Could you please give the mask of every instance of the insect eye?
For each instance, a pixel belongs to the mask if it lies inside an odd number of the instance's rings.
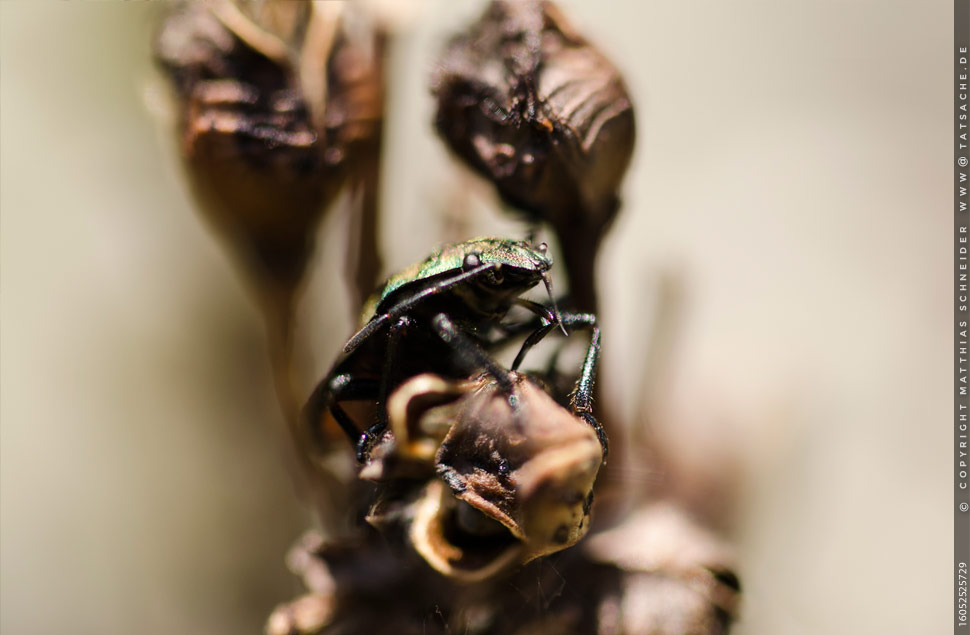
[[[545,242],[541,243],[537,246],[537,250],[540,254],[544,255],[546,254],[548,249],[548,245]]]
[[[467,254],[464,258],[462,267],[466,271],[473,269],[481,265],[481,259],[479,253],[474,252]]]

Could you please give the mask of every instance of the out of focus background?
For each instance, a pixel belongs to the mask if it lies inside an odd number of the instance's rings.
[[[737,634],[941,633],[951,625],[950,301],[951,3],[913,0],[582,3],[563,2],[576,24],[620,66],[634,95],[640,135],[625,187],[625,206],[604,247],[599,268],[609,395],[634,423],[648,421],[684,466],[726,484],[728,537],[736,545],[745,598]],[[150,40],[164,6],[152,4],[2,2],[0,8],[0,630],[6,633],[256,633],[273,606],[301,591],[283,564],[284,551],[310,522],[290,484],[259,317],[224,250],[195,214],[177,163],[166,90],[150,61]],[[391,47],[382,244],[389,271],[421,258],[439,241],[456,199],[475,209],[474,226],[506,233],[522,231],[491,209],[488,197],[455,198],[461,176],[431,128],[430,74],[444,38],[479,14],[481,3],[413,2]],[[306,334],[305,362],[321,373],[351,328],[338,271],[342,256],[324,238],[301,324]],[[658,312],[672,317],[661,341],[651,337]],[[333,213],[321,230],[336,235],[343,221]]]

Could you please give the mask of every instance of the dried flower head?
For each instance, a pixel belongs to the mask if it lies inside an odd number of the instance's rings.
[[[507,568],[571,546],[587,533],[593,486],[603,455],[594,429],[554,401],[544,390],[522,375],[512,373],[513,391],[509,396],[488,376],[472,382],[449,382],[435,376],[421,375],[402,385],[387,401],[392,428],[360,475],[389,482],[399,480],[373,509],[368,520],[377,525],[404,518],[409,522],[408,537],[414,549],[441,574],[468,581],[486,579]],[[410,490],[400,488],[400,479],[420,477],[415,462],[437,477],[415,482]],[[409,493],[402,507],[402,491]]]

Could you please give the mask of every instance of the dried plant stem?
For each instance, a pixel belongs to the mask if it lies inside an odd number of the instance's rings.
[[[326,471],[314,464],[305,450],[305,440],[300,426],[301,408],[305,398],[297,387],[306,385],[293,354],[295,329],[294,312],[297,294],[295,289],[281,291],[278,286],[268,284],[256,289],[266,330],[268,350],[275,393],[287,430],[285,451],[287,456],[286,464],[291,467],[291,475],[298,496],[307,502],[318,518],[323,534],[327,536],[337,535],[343,529],[338,521],[343,515],[337,511],[347,507],[348,485],[337,474]]]
[[[263,316],[266,329],[268,346],[277,398],[282,412],[292,430],[297,420],[301,401],[295,388],[297,384],[292,352],[293,318],[293,295],[288,293],[285,297],[272,299],[261,303]],[[264,300],[267,294],[263,294]]]
[[[303,453],[299,451],[299,413],[302,400],[296,388],[299,384],[293,356],[293,323],[295,294],[292,288],[281,291],[277,285],[267,284],[257,284],[257,294],[265,328],[273,381],[276,397],[287,427],[289,446],[294,459],[300,462]]]
[[[245,15],[236,5],[228,0],[213,0],[209,5],[210,9],[219,21],[237,37],[253,49],[258,51],[281,67],[286,67],[291,63],[290,54],[287,46],[283,40],[262,28]]]
[[[358,197],[351,219],[349,247],[346,256],[347,278],[350,282],[351,306],[354,313],[352,317],[356,321],[360,309],[376,287],[383,267],[378,240],[379,225],[381,152],[384,122],[381,116],[373,120],[367,148],[363,149],[351,186]],[[387,41],[386,33],[380,30],[375,34],[373,54],[376,61],[374,65],[376,76],[375,83],[384,94],[384,57]]]
[[[306,99],[311,121],[318,134],[322,135],[326,129],[325,121],[328,83],[327,67],[344,4],[340,2],[331,2],[321,3],[313,2],[310,6],[310,14],[298,71],[301,88]]]
[[[359,200],[351,217],[350,245],[346,254],[346,260],[351,299],[352,318],[356,321],[360,309],[375,288],[383,266],[378,245],[379,195],[379,154],[376,150],[365,162],[361,169],[362,174],[355,189]],[[380,139],[381,134],[379,130],[376,135]]]
[[[598,314],[599,305],[595,277],[595,268],[596,258],[601,240],[601,235],[598,228],[589,228],[584,232],[572,224],[569,231],[558,231],[564,263],[569,282],[570,295],[572,308],[578,312]]]

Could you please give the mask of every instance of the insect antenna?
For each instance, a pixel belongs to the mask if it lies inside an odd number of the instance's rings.
[[[554,297],[551,276],[548,270],[542,275],[542,279],[551,303],[552,309],[557,322],[564,335],[569,336],[563,325],[561,315]]]

